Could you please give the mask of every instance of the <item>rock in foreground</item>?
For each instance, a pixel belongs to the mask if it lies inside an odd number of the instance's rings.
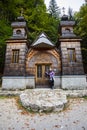
[[[20,95],[20,99],[23,106],[29,110],[36,112],[49,112],[53,111],[54,112],[63,110],[65,105],[66,105],[67,101],[66,96],[64,93],[60,92],[60,90],[56,89],[58,90],[44,89],[33,89],[31,90],[26,90]]]

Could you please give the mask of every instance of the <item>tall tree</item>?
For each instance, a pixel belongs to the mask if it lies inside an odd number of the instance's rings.
[[[0,3],[0,11],[1,15],[0,13],[0,18],[5,20],[10,21],[14,20],[15,15],[16,17],[15,13],[15,9],[16,5],[15,4],[15,0],[1,0]]]
[[[44,4],[44,0],[37,0],[39,1],[35,0],[31,0],[33,1],[27,0],[23,0],[27,2],[24,3],[26,3],[24,7],[24,16],[27,21],[27,23],[29,30],[29,39],[32,44],[33,41],[39,33],[46,30],[47,23],[48,19],[48,14],[46,12],[46,5]]]
[[[77,22],[77,27],[76,25],[75,32],[76,32],[78,36],[79,34],[82,38],[83,39],[82,44],[82,48],[83,60],[86,74],[87,72],[87,21],[86,23],[87,19],[87,4],[84,4],[80,9],[80,11],[79,12],[75,14],[75,18]]]
[[[11,36],[11,32],[12,33],[10,25],[8,24],[6,20],[0,20],[0,73],[4,72],[3,71],[4,65],[5,53],[6,43],[5,42],[8,37]]]
[[[49,10],[50,15],[54,17],[55,18],[59,18],[60,11],[59,10],[59,6],[58,8],[57,4],[55,0],[50,0],[49,5],[48,12]]]

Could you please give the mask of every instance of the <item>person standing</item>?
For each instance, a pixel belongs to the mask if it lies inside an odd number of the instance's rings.
[[[49,80],[50,84],[50,86],[53,90],[54,86],[54,76],[55,74],[53,70],[51,68],[49,71],[49,78],[50,82]]]

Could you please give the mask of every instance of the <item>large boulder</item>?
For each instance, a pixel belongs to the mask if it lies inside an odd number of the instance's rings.
[[[47,89],[49,90],[45,89],[35,89],[31,90],[26,90],[20,95],[20,99],[23,106],[29,110],[36,112],[48,112],[55,111],[59,111],[63,110],[65,105],[66,105],[67,102],[66,95],[61,92],[57,89],[58,90],[53,90]]]

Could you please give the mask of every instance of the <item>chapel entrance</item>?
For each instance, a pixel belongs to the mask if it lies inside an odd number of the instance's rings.
[[[51,64],[37,64],[36,67],[36,88],[40,88],[38,87],[43,88],[49,88],[49,78],[45,76],[45,72],[48,72],[50,68]]]

